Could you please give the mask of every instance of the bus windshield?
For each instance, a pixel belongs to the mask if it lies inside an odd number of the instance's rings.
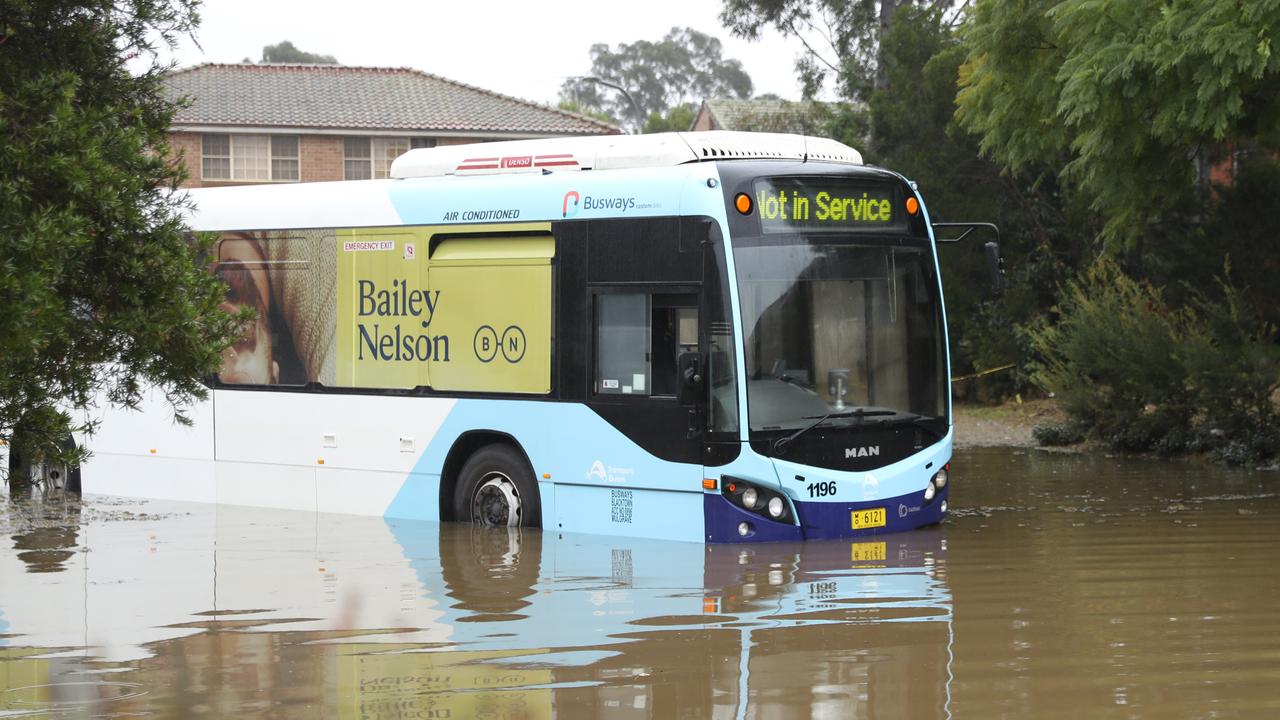
[[[736,241],[734,253],[744,331],[749,422],[752,431],[800,428],[826,418],[832,423],[854,423],[867,416],[937,419],[946,415],[945,362],[938,279],[927,241],[898,238],[878,240],[864,236],[775,236]]]

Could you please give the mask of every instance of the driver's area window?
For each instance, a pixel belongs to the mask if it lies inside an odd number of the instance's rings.
[[[670,397],[679,393],[679,359],[682,354],[698,351],[699,338],[697,296],[691,293],[602,292],[595,294],[595,367],[593,391],[596,395],[630,395]]]

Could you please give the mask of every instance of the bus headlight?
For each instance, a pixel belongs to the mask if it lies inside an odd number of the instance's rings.
[[[779,497],[772,497],[768,503],[768,509],[769,515],[775,519],[781,517],[785,509],[784,501]]]
[[[756,506],[756,502],[758,498],[758,492],[753,488],[747,488],[742,495],[742,502],[747,509],[754,509]]]
[[[948,481],[948,473],[945,467],[936,473],[933,479],[933,483],[939,490],[944,489]]]
[[[931,482],[926,485],[924,492],[924,498],[925,502],[929,502],[935,497],[936,489],[933,483]]]
[[[741,522],[738,526],[738,533],[741,537],[745,537],[749,535],[751,531],[751,527],[749,523],[745,522]]]

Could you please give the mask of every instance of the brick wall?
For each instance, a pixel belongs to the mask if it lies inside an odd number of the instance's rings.
[[[343,180],[343,156],[344,142],[342,136],[324,135],[301,135],[299,143],[300,165],[300,178],[304,182]]]
[[[343,135],[311,135],[299,133],[300,178],[302,182],[343,180]],[[169,137],[175,163],[180,157],[187,167],[189,177],[181,186],[187,188],[210,187],[258,184],[248,181],[207,181],[200,178],[201,133],[173,132]],[[479,138],[438,138],[438,146],[454,145],[479,142]]]

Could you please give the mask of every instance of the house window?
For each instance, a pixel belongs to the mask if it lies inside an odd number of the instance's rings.
[[[389,177],[390,167],[395,158],[411,149],[435,146],[435,138],[384,137],[346,137],[344,141],[344,180],[383,179]]]
[[[202,155],[201,175],[204,180],[295,181],[299,181],[299,149],[297,136],[279,135],[214,134],[210,133],[202,136]]]

